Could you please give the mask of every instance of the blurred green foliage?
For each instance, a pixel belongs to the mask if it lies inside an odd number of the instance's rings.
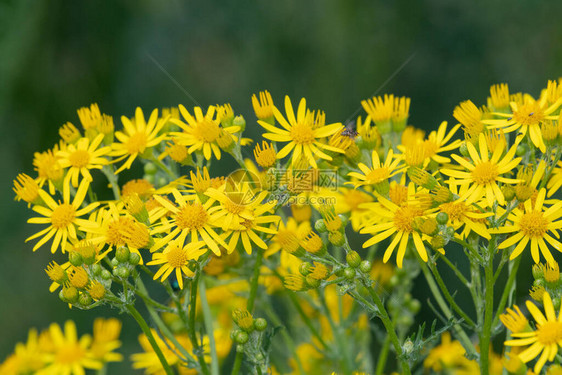
[[[328,122],[345,121],[359,108],[361,100],[370,96],[409,59],[408,63],[378,93],[390,92],[412,97],[410,124],[432,130],[443,120],[453,121],[451,114],[455,105],[466,98],[482,104],[492,83],[508,82],[512,91],[524,90],[534,94],[550,79],[561,77],[562,1],[396,1],[340,0],[229,1],[181,0],[95,1],[3,0],[0,4],[0,159],[2,163],[0,237],[1,359],[11,351],[16,341],[24,339],[30,326],[45,328],[50,321],[62,322],[69,317],[76,319],[81,333],[90,330],[93,316],[117,314],[103,309],[92,312],[71,311],[53,294],[48,293],[49,282],[43,270],[50,257],[47,247],[35,253],[22,241],[36,229],[24,222],[30,214],[23,205],[13,201],[12,181],[19,172],[32,173],[33,152],[48,149],[57,141],[59,126],[67,121],[77,123],[76,109],[96,101],[104,112],[113,115],[119,127],[121,114],[131,116],[138,105],[146,110],[180,104],[194,106],[184,90],[202,105],[230,102],[236,111],[247,117],[249,133],[257,126],[251,109],[250,95],[269,88],[278,104],[286,93],[295,101],[304,95],[312,108],[325,109]],[[123,338],[130,350],[136,349],[136,329],[126,317]]]

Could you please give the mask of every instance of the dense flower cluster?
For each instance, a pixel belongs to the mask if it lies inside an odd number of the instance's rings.
[[[510,330],[521,321],[519,308],[499,317],[513,291],[515,276],[502,276],[504,264],[514,273],[528,248],[534,263],[546,262],[545,274],[558,267],[555,257],[561,249],[562,201],[555,198],[562,185],[562,84],[552,80],[536,99],[525,93],[511,93],[505,84],[491,86],[487,104],[479,107],[470,101],[462,102],[453,110],[456,126],[443,122],[428,135],[408,124],[410,99],[389,94],[361,102],[367,116],[358,118],[353,127],[327,122],[324,111],[309,108],[304,97],[295,108],[287,96],[282,107],[277,107],[267,90],[251,97],[257,120],[249,123],[228,104],[189,109],[182,105],[145,113],[138,107],[133,117],[121,116],[122,129],[116,129],[112,117],[102,113],[96,104],[78,110],[81,129],[68,122],[60,128],[61,140],[51,149],[34,155],[35,178],[21,173],[14,182],[16,199],[25,201],[36,215],[27,221],[43,227],[27,241],[36,241],[33,250],[49,246],[54,258],[45,270],[63,302],[85,310],[105,303],[129,312],[144,330],[139,340],[145,352],[133,355],[134,366],[149,372],[211,373],[227,360],[237,374],[243,364],[257,373],[270,371],[306,373],[322,368],[324,372],[374,371],[369,345],[369,313],[380,318],[388,335],[379,354],[382,372],[391,344],[398,355],[399,367],[405,374],[421,358],[423,343],[435,343],[436,332],[422,342],[407,338],[421,304],[410,296],[415,276],[422,272],[457,341],[443,333],[441,345],[425,356],[424,366],[438,372],[459,368],[467,373],[493,371],[504,362],[490,350],[490,341],[500,318]],[[518,334],[505,345],[534,345],[519,355],[523,365],[541,354],[533,370],[538,373],[547,361],[554,361],[561,337],[558,332],[545,339],[540,327],[553,323],[553,300],[560,304],[559,290],[543,290],[546,318],[529,306],[538,326],[538,333]],[[463,312],[440,276],[436,261],[450,268],[469,289],[476,313]],[[141,273],[161,283],[169,299],[159,303],[148,294]],[[149,328],[134,306],[135,297],[144,300],[159,331]],[[270,343],[281,339],[262,317],[254,318],[255,313],[278,325],[286,325],[285,351]],[[461,245],[471,271],[468,277],[456,268]],[[298,321],[284,320],[276,307],[288,302]],[[233,173],[216,164],[228,153],[239,166]],[[495,301],[492,288],[498,277],[506,278],[506,288]],[[252,134],[263,128],[263,140],[244,138],[245,130]],[[466,328],[477,334],[479,348],[465,332]],[[234,341],[236,350],[233,362],[227,358]],[[309,333],[304,337],[294,334],[304,327]],[[143,176],[130,177],[142,166]],[[395,258],[396,270],[386,263]]]

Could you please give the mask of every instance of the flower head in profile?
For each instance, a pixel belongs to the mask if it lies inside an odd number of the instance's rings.
[[[205,242],[201,241],[184,244],[187,233],[178,237],[178,239],[173,241],[167,246],[163,252],[153,254],[153,260],[147,263],[147,265],[162,265],[154,276],[154,280],[160,278],[163,283],[173,271],[179,283],[180,289],[183,289],[183,274],[187,277],[191,277],[195,274],[189,267],[190,261],[195,261],[209,250],[204,248]]]
[[[534,303],[527,301],[526,305],[536,323],[536,329],[529,332],[523,332],[511,333],[514,339],[506,341],[504,345],[513,346],[529,346],[517,355],[525,363],[539,357],[534,367],[534,372],[538,374],[541,370],[547,361],[553,361],[562,343],[562,313],[559,313],[557,318],[551,297],[548,292],[544,292],[542,301],[545,313],[544,315]]]
[[[113,152],[110,155],[121,157],[117,160],[127,159],[123,165],[114,172],[119,173],[125,169],[129,169],[136,158],[144,153],[151,148],[159,144],[166,138],[165,134],[159,134],[162,128],[168,120],[168,118],[158,119],[158,109],[153,110],[147,122],[140,107],[137,107],[134,119],[130,119],[124,116],[120,117],[124,127],[124,131],[115,132],[115,136],[119,142],[112,143]]]
[[[80,216],[86,215],[98,206],[100,202],[94,202],[82,208],[81,207],[88,189],[89,181],[83,179],[72,201],[70,195],[70,187],[68,181],[64,186],[62,200],[57,202],[45,191],[39,189],[39,194],[46,206],[36,204],[32,209],[43,217],[31,217],[27,223],[40,224],[49,224],[49,227],[27,238],[26,242],[35,238],[42,237],[33,248],[33,252],[46,243],[49,239],[54,238],[51,247],[51,252],[54,253],[61,244],[64,252],[68,240],[77,240],[77,236],[76,227],[89,223],[84,219],[80,219]]]
[[[343,150],[329,145],[320,141],[320,139],[331,136],[344,127],[341,123],[334,123],[329,125],[325,125],[321,122],[317,121],[318,117],[311,111],[306,108],[306,101],[303,97],[299,104],[296,116],[290,99],[287,95],[285,98],[285,108],[287,120],[276,107],[272,107],[275,118],[282,128],[276,127],[263,120],[257,122],[269,132],[262,134],[264,138],[277,142],[288,142],[277,154],[278,159],[283,158],[293,151],[292,158],[292,164],[296,163],[302,156],[315,168],[317,168],[316,157],[331,161],[333,158],[321,150],[343,153]]]

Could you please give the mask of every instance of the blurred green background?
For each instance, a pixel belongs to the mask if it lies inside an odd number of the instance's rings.
[[[94,315],[115,315],[116,311],[100,310],[89,312],[70,310],[48,291],[49,282],[43,269],[52,256],[46,247],[32,254],[32,244],[24,244],[24,239],[38,229],[24,222],[30,215],[24,204],[13,202],[12,181],[20,171],[32,174],[32,153],[50,148],[57,140],[58,127],[67,121],[78,124],[76,109],[97,101],[102,111],[114,116],[118,127],[121,114],[131,116],[138,105],[145,110],[178,105],[194,106],[185,93],[163,72],[162,68],[203,106],[227,102],[247,118],[249,133],[257,131],[250,101],[251,93],[268,88],[278,104],[287,93],[294,101],[304,95],[312,108],[325,109],[329,122],[344,121],[358,109],[361,100],[372,95],[401,65],[410,60],[381,91],[412,97],[410,124],[432,130],[443,120],[452,121],[453,106],[469,98],[482,105],[492,83],[508,82],[512,91],[524,90],[536,95],[547,80],[561,77],[562,59],[562,1],[479,2],[434,0],[426,1],[298,0],[241,2],[158,0],[76,2],[36,0],[1,0],[0,7],[0,157],[2,169],[0,260],[0,361],[13,349],[14,342],[24,340],[30,326],[45,328],[51,320],[60,323],[70,317],[77,321],[80,332],[89,332]],[[131,319],[124,317],[124,341],[129,350],[135,350],[137,329]]]

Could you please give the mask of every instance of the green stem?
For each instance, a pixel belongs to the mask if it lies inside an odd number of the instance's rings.
[[[152,319],[157,326],[160,331],[177,349],[184,357],[186,361],[195,365],[196,363],[192,356],[177,340],[174,334],[170,330],[167,325],[163,322],[159,315],[154,309],[148,301],[154,301],[149,297],[145,286],[139,276],[136,281],[137,289],[137,294],[142,298],[149,313]]]
[[[299,369],[300,373],[304,374],[305,372],[299,357],[296,353],[296,346],[291,336],[287,331],[279,317],[270,306],[270,304],[268,304],[265,311],[272,323],[278,326],[283,326],[285,329],[281,329],[280,332],[283,337],[286,344],[296,362]]]
[[[166,165],[155,157],[154,156],[149,159],[149,160],[156,164],[156,165],[169,175],[173,180],[177,179],[177,175],[170,170]]]
[[[388,356],[390,345],[390,339],[388,335],[385,338],[382,348],[377,361],[377,367],[376,365],[375,375],[382,375],[384,372],[384,370]]]
[[[120,193],[118,183],[118,177],[114,172],[113,164],[108,166],[104,166],[101,170],[103,172],[111,186],[115,200],[119,200],[120,198]]]
[[[193,352],[196,353],[203,374],[209,374],[209,370],[205,361],[203,351],[197,339],[195,328],[196,308],[198,287],[201,274],[199,268],[195,273],[194,277],[191,283],[190,298],[190,308],[188,324],[188,334],[193,347]]]
[[[163,368],[167,375],[174,375],[173,371],[169,365],[160,348],[156,342],[151,330],[144,319],[141,315],[135,308],[133,305],[129,304],[126,307],[131,316],[136,320],[139,325],[146,336],[153,349],[161,363]]]
[[[438,285],[447,301],[463,320],[469,324],[473,329],[476,325],[472,319],[460,308],[451,295],[446,286],[437,269],[436,265],[430,260],[428,263],[429,267],[433,274]]]
[[[257,257],[255,262],[254,267],[249,296],[246,308],[251,314],[253,310],[258,287],[258,282],[260,273],[260,269],[263,259],[264,251],[260,249],[257,252]],[[243,356],[243,352],[237,352],[231,374],[236,375],[239,373],[241,367]]]
[[[501,297],[494,319],[492,323],[492,327],[495,327],[498,322],[500,314],[502,313],[506,305],[509,294],[513,293],[513,289],[515,282],[518,269],[520,263],[522,258],[521,256],[518,256],[512,264],[512,268],[509,271],[509,276],[505,287]]]
[[[484,321],[480,335],[480,367],[482,375],[488,375],[489,371],[489,352],[491,335],[492,321],[494,316],[493,312],[494,284],[494,264],[493,266],[494,251],[496,247],[496,242],[497,236],[494,235],[490,241],[487,249],[485,269],[485,291]]]
[[[199,291],[203,314],[205,327],[209,340],[211,355],[211,375],[219,375],[219,364],[214,336],[213,319],[209,305],[206,296],[206,289],[204,280],[200,282]]]
[[[365,283],[363,283],[365,287],[368,291],[378,309],[378,315],[386,329],[388,336],[394,347],[397,355],[402,366],[402,374],[408,375],[411,373],[409,365],[406,359],[402,357],[403,353],[402,348],[395,330],[394,325],[391,320],[386,310],[382,301],[378,295],[373,288]]]
[[[419,258],[418,258],[422,271],[428,283],[430,289],[440,308],[444,314],[447,319],[451,319],[453,315],[451,311],[448,307],[446,303],[441,295],[439,288],[433,278],[431,273],[428,268],[425,262]],[[455,324],[454,327],[456,333],[459,338],[459,340],[467,352],[471,357],[477,357],[477,353],[470,339],[459,324]]]

